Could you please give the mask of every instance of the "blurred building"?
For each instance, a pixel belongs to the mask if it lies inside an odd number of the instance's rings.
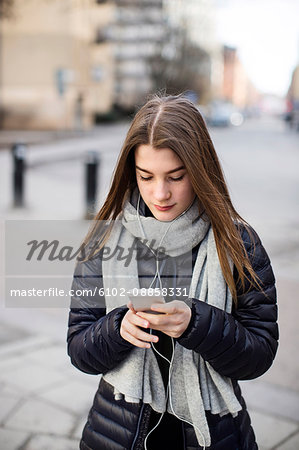
[[[203,86],[203,90],[199,99],[200,103],[205,103],[213,98],[217,98],[221,95],[223,70],[222,47],[216,36],[215,9],[212,0],[164,0],[165,9],[170,23],[186,30],[187,35],[191,42],[203,51],[206,57],[200,58],[197,72]]]
[[[287,95],[292,101],[296,101],[299,102],[299,65],[297,65],[293,71],[292,73],[291,82],[288,91]]]
[[[133,111],[150,92],[165,88],[173,93],[188,90],[201,103],[206,103],[215,98],[224,98],[240,106],[246,104],[251,86],[237,57],[235,49],[224,49],[216,39],[213,2],[209,0],[47,0],[13,0],[13,17],[2,19],[1,39],[0,94],[1,126],[6,128],[41,129],[79,129],[92,126],[97,119],[109,118],[114,110]]]
[[[13,6],[13,18],[3,19],[2,34],[2,45],[1,84],[0,88],[1,94],[2,128],[37,128],[41,129],[82,128],[91,126],[97,118],[108,118],[111,111],[116,109],[133,110],[154,88],[150,66],[150,61],[161,49],[165,33],[165,20],[163,12],[163,0],[76,0],[58,1],[15,0]]]
[[[201,80],[202,88],[200,93],[199,102],[203,104],[207,103],[212,100],[223,100],[229,102],[242,109],[253,105],[257,103],[259,99],[259,94],[249,78],[241,62],[238,57],[237,49],[225,46],[218,40],[216,30],[216,15],[215,2],[211,0],[163,0],[169,23],[184,29],[189,39],[193,43],[204,52],[205,56],[200,58],[197,70],[197,77]]]
[[[1,83],[0,87],[2,119],[2,126],[8,128],[35,128],[42,129],[81,128],[91,125],[95,114],[109,112],[113,100],[114,82],[113,56],[110,42],[98,38],[97,30],[103,25],[113,20],[113,4],[104,1],[86,0],[49,1],[43,0],[14,0],[12,18],[2,20],[1,39]]]
[[[289,88],[287,94],[287,117],[289,121],[290,126],[294,128],[299,132],[299,65],[297,65],[293,71]]]
[[[115,0],[114,19],[113,23],[108,26],[105,33],[109,41],[113,43],[114,55],[114,75],[115,79],[114,100],[114,105],[118,108],[126,110],[133,110],[139,103],[143,102],[146,95],[153,90],[152,76],[150,68],[150,61],[159,51],[165,36],[165,20],[163,12],[163,0]]]
[[[259,97],[259,94],[248,77],[244,67],[238,57],[236,48],[227,46],[223,46],[223,80],[221,97],[225,100],[230,102],[242,109],[250,106],[256,103]]]

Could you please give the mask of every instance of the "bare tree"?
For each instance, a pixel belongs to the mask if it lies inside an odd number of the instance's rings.
[[[210,79],[210,57],[208,53],[201,48],[197,46],[188,39],[186,31],[182,28],[170,28],[167,32],[156,55],[149,60],[153,84],[153,90],[167,90],[168,93],[176,93],[191,90],[195,92],[200,98],[204,97],[209,89]]]

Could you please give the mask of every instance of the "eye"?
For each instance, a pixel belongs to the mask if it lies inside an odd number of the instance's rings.
[[[179,181],[183,179],[184,177],[184,175],[182,175],[178,177],[172,177],[170,178],[172,182],[173,181]]]
[[[139,174],[140,179],[143,181],[150,181],[152,178],[152,176],[147,177],[143,177],[143,176]]]

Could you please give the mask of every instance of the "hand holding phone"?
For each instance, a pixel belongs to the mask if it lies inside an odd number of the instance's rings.
[[[153,314],[162,314],[151,310],[151,305],[157,303],[161,304],[165,303],[165,299],[158,290],[148,289],[135,289],[127,294],[132,304],[135,311],[138,312],[145,312]]]
[[[164,317],[164,313],[155,312],[150,309],[152,304],[157,303],[165,303],[163,296],[161,296],[159,291],[151,289],[150,290],[142,289],[141,290],[135,289],[127,294],[130,300],[128,304],[129,309],[123,318],[121,324],[120,333],[123,338],[135,346],[142,348],[150,348],[152,343],[158,343],[159,337],[142,329],[148,329],[150,324],[148,320],[143,319],[136,313],[148,311],[151,314],[160,314]]]
[[[164,304],[156,305],[155,309],[161,313],[160,315],[154,315],[152,310],[148,313],[144,311],[141,311],[134,314],[134,316],[138,316],[148,322],[151,329],[160,331],[164,333],[173,338],[177,338],[181,336],[188,326],[190,322],[192,315],[191,309],[184,301],[178,300],[174,300]]]

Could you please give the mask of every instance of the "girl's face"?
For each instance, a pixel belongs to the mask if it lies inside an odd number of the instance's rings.
[[[140,193],[144,201],[156,219],[162,221],[170,221],[176,218],[190,206],[196,196],[192,186],[186,169],[181,159],[170,148],[156,149],[150,145],[140,145],[135,152],[135,163],[137,183],[139,188]]]

